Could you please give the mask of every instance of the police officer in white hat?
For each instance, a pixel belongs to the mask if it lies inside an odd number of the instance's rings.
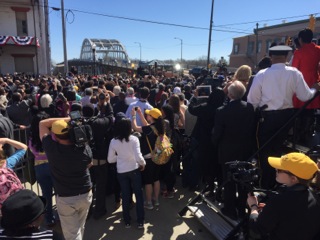
[[[295,68],[286,66],[287,57],[292,48],[284,45],[270,47],[269,52],[272,62],[272,67],[259,71],[255,77],[251,88],[250,89],[247,100],[256,108],[264,109],[261,113],[262,118],[260,119],[258,129],[258,141],[257,146],[259,148],[265,144],[281,127],[287,123],[294,113],[292,98],[294,94],[296,95],[299,100],[304,101],[311,99],[320,88],[320,87],[317,83],[310,89],[304,80],[302,73]],[[275,171],[268,165],[267,158],[269,155],[278,156],[282,154],[278,151],[286,138],[288,132],[292,125],[293,124],[289,124],[259,152],[259,156],[260,166],[262,170],[261,186],[262,188],[271,189],[275,183]]]

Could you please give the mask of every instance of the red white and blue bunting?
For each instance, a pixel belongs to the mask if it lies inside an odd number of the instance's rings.
[[[11,37],[9,36],[0,36],[0,46],[3,45],[5,45],[7,42]]]
[[[36,45],[37,47],[41,47],[40,46],[38,38],[31,36],[26,36],[22,37],[18,36],[0,36],[0,47],[1,45],[10,44],[14,44],[19,46]]]

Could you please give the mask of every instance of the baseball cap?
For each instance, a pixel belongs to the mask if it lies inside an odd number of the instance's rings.
[[[51,131],[55,134],[61,135],[67,133],[68,131],[68,123],[64,120],[59,120],[55,121],[52,125]]]
[[[275,157],[269,157],[268,160],[269,163],[273,168],[283,170],[289,171],[289,172],[302,179],[308,180],[312,178],[313,176],[318,170],[316,163],[303,153],[297,153],[293,152],[295,153],[290,153],[283,156],[279,158]]]
[[[150,110],[145,110],[145,112],[148,116],[149,115],[155,119],[157,119],[162,116],[162,114],[160,110],[156,108],[154,108]]]

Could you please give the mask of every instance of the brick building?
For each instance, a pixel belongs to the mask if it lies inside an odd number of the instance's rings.
[[[237,68],[240,66],[245,64],[250,66],[254,71],[256,65],[264,56],[268,55],[268,51],[269,47],[273,42],[282,43],[286,43],[290,36],[293,40],[303,28],[309,27],[309,19],[305,19],[307,20],[303,20],[275,25],[271,26],[265,26],[261,28],[258,28],[257,34],[253,33],[253,34],[235,38],[233,40],[233,45],[232,52],[230,56],[229,66],[232,67]],[[314,38],[317,43],[320,38],[320,25],[315,24]],[[315,18],[316,22],[319,22],[320,18]]]

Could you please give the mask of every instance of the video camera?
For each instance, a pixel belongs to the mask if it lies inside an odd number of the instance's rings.
[[[87,123],[92,119],[87,119],[83,118],[80,112],[81,111],[71,111],[69,115],[71,119],[68,124],[69,124],[69,135],[70,139],[76,146],[80,148],[86,146],[84,145],[88,144],[92,147],[93,142],[93,138],[91,126]]]
[[[221,87],[223,85],[224,81],[225,80],[223,76],[214,76],[214,77],[210,75],[208,75],[204,80],[204,82],[203,80],[204,85],[211,85],[212,89],[213,88]]]
[[[225,163],[228,167],[228,171],[231,175],[233,180],[238,183],[245,185],[253,185],[259,178],[259,174],[260,176],[259,170],[256,165],[256,161],[249,162],[241,161],[233,161]]]

